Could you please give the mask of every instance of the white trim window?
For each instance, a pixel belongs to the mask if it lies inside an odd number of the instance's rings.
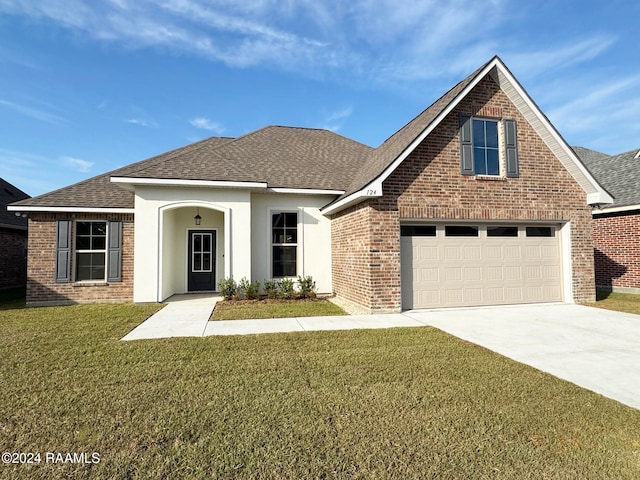
[[[285,211],[283,212],[271,212],[271,254],[272,278],[296,277],[297,273],[298,233],[298,212]]]
[[[519,165],[517,149],[517,132],[515,119],[504,119],[477,117],[466,115],[460,115],[460,124],[461,170],[462,175],[515,178],[519,176]]]
[[[76,221],[75,228],[75,281],[79,282],[86,281],[106,281],[107,240],[107,221]]]

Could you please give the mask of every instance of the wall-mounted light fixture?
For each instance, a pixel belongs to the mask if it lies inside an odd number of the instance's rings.
[[[199,214],[199,207],[197,207],[197,213],[195,217],[194,216],[195,224],[196,226],[200,226],[201,224],[202,217]]]

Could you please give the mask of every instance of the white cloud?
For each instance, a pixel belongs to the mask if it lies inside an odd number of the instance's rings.
[[[594,81],[593,77],[588,79],[577,79],[569,85],[559,86],[563,89],[555,94],[555,106],[547,111],[548,117],[570,143],[604,151],[610,154],[614,154],[640,147],[640,122],[637,115],[640,110],[640,98],[636,95],[640,88],[640,74],[626,77]],[[610,128],[613,124],[618,128]]]
[[[95,163],[84,160],[72,157],[66,156],[61,156],[60,159],[63,165],[69,168],[78,172],[85,173],[89,172]]]
[[[350,106],[333,112],[328,114],[323,120],[321,128],[334,132],[338,132],[342,127],[347,119],[353,114],[353,107]]]
[[[59,124],[64,122],[65,120],[59,116],[42,110],[8,101],[0,98],[0,105],[11,109],[31,118],[53,124]]]
[[[191,125],[197,128],[206,130],[214,132],[220,134],[224,132],[224,127],[219,123],[211,120],[205,117],[198,117],[190,120]]]
[[[158,126],[155,122],[139,118],[130,118],[125,120],[125,122],[144,127],[149,128],[154,128]]]
[[[80,173],[76,173],[76,169],[64,164],[63,157],[54,159],[34,153],[4,149],[0,148],[0,169],[5,179],[30,195],[35,196],[81,180],[84,176]],[[66,168],[59,168],[61,162]]]

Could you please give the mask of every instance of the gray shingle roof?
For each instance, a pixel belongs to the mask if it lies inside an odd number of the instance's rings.
[[[640,205],[640,158],[633,158],[639,153],[638,149],[612,156],[582,147],[573,147],[575,152],[597,180],[614,198],[614,203],[606,207],[618,207],[634,205]]]
[[[14,205],[18,206],[53,207],[109,208],[134,208],[134,194],[121,188],[110,181],[111,176],[125,176],[130,175],[137,170],[147,168],[162,162],[170,162],[175,156],[182,155],[201,148],[205,145],[211,149],[232,140],[228,138],[212,137],[195,143],[118,169],[102,174],[61,189],[22,201]]]
[[[0,226],[15,227],[21,229],[25,229],[28,222],[26,218],[16,216],[14,212],[7,211],[7,205],[17,201],[30,198],[29,195],[3,179],[0,177]]]
[[[346,190],[349,183],[372,149],[367,146],[326,130],[276,126],[269,126],[227,142],[220,146],[204,144],[199,148],[176,153],[170,161],[155,163],[122,176],[141,178],[205,180],[214,181],[263,182],[272,188],[288,188],[311,189]]]
[[[438,116],[476,77],[493,59],[492,59],[456,85],[403,127],[386,140],[372,152],[369,158],[353,179],[344,197],[361,189],[373,181],[405,151],[411,144]]]
[[[134,208],[134,193],[122,189],[111,181],[111,177],[264,182],[271,188],[284,188],[346,190],[351,180],[373,149],[367,146],[326,130],[289,127],[269,126],[235,139],[213,137],[92,178],[64,188],[16,204],[16,206],[101,208]]]

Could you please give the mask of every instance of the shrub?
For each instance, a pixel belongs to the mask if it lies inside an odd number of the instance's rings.
[[[311,276],[302,277],[298,276],[299,293],[302,298],[315,298],[316,294],[315,295],[316,286],[315,282]]]
[[[267,279],[263,280],[263,285],[266,296],[270,299],[276,299],[278,296],[278,281],[276,280],[265,280]]]
[[[256,281],[250,282],[249,286],[245,291],[245,297],[251,300],[259,299],[260,297],[260,283],[257,279]]]
[[[239,288],[242,292],[245,299],[254,300],[259,298],[260,282],[256,281],[251,282],[244,276],[239,283]]]
[[[292,279],[281,279],[278,283],[280,293],[280,297],[284,299],[291,299],[295,298],[295,294],[294,283]]]
[[[218,283],[218,287],[224,299],[227,300],[238,299],[239,296],[238,291],[238,285],[232,277],[221,279]]]

